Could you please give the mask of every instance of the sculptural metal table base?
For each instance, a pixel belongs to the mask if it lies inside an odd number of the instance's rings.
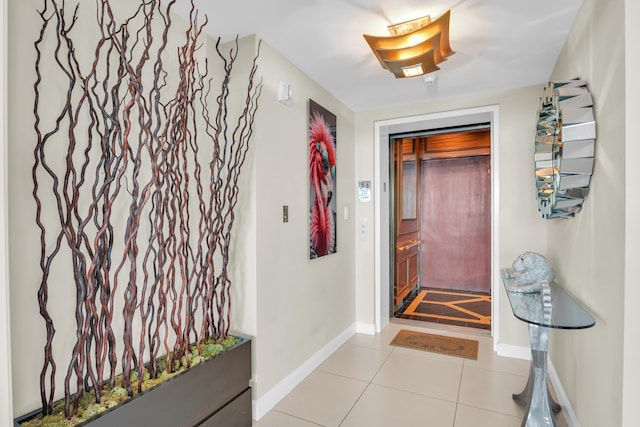
[[[529,427],[556,426],[553,414],[559,412],[561,407],[558,403],[554,401],[548,389],[547,382],[547,363],[548,341],[549,330],[545,327],[529,324],[529,332],[532,355],[532,360],[528,380],[523,391],[513,395],[513,399],[520,404],[526,405],[525,414],[521,427]]]
[[[553,413],[560,411],[560,406],[551,398],[547,385],[547,357],[549,333],[551,329],[575,330],[589,328],[595,326],[595,319],[585,310],[555,282],[547,283],[541,282],[541,293],[529,293],[513,292],[510,287],[515,277],[514,269],[507,268],[500,271],[514,316],[528,324],[532,358],[528,380],[524,390],[520,393],[512,395],[515,401],[526,406],[526,412],[521,426],[529,427],[556,426]]]

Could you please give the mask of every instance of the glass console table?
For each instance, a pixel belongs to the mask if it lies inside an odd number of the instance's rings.
[[[514,316],[528,324],[532,358],[528,381],[523,391],[512,396],[519,403],[526,406],[522,427],[556,426],[552,412],[558,412],[561,406],[552,399],[547,386],[547,363],[548,337],[550,329],[582,329],[589,328],[595,325],[595,319],[585,310],[558,285],[554,282],[550,283],[543,292],[531,293],[510,292],[509,287],[514,279],[514,272],[512,268],[506,268],[500,270],[503,283],[508,295]]]

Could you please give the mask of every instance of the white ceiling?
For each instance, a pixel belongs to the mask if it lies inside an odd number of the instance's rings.
[[[213,38],[221,37],[223,41],[254,34],[261,38],[352,110],[361,111],[415,103],[476,92],[491,91],[546,83],[583,0],[195,0],[196,8],[209,17],[209,23],[206,30]],[[441,64],[435,85],[427,87],[421,78],[398,79],[381,67],[361,34],[387,35],[387,25],[429,15],[433,18],[451,9],[450,44],[456,53]],[[188,1],[179,1],[176,10],[186,16]]]

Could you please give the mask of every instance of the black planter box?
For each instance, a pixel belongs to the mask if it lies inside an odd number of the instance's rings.
[[[104,427],[152,426],[157,427],[250,427],[252,422],[251,389],[249,385],[251,374],[251,342],[248,338],[220,354],[156,386],[137,395],[118,406],[109,410],[77,426]],[[27,421],[41,412],[38,410],[14,420],[14,427],[19,427],[21,423]]]

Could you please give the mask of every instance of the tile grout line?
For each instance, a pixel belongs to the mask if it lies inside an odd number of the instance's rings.
[[[322,424],[317,424],[319,423],[304,418],[281,411],[277,410],[274,409],[273,411],[284,415],[288,417],[295,418],[295,419],[303,421],[303,422],[315,425],[319,427],[329,427]]]
[[[392,348],[391,350],[374,374],[371,377],[366,386],[355,401],[351,407],[347,412],[339,424],[338,427],[342,426],[355,407],[361,399],[364,394],[368,389],[371,385],[373,381],[387,361],[391,355],[397,348]],[[355,346],[357,345],[350,344],[349,345]]]
[[[444,402],[455,403],[457,408],[457,404],[458,397],[456,397],[456,401],[454,402],[450,400],[430,395],[408,390],[402,388],[394,387],[386,385],[378,384],[373,382],[375,378],[389,358],[391,357],[392,353],[397,352],[401,356],[407,355],[409,354],[399,351],[399,347],[393,347],[389,355],[382,364],[376,373],[373,377],[369,385],[372,384],[382,388],[398,391],[409,394],[422,397],[426,397],[430,399],[438,400]],[[449,362],[438,358],[434,359],[426,358],[426,360],[439,361],[457,366],[458,364]],[[462,367],[464,364],[464,358],[463,360],[463,364],[458,366]],[[458,393],[459,396],[459,390]]]
[[[462,367],[460,373],[460,377],[458,387],[458,391],[456,399],[456,403],[453,422],[453,426],[451,427],[455,426],[455,422],[458,415],[458,411],[460,403],[460,395],[462,387],[462,382],[464,374],[465,367],[467,362],[467,360],[463,359]]]

